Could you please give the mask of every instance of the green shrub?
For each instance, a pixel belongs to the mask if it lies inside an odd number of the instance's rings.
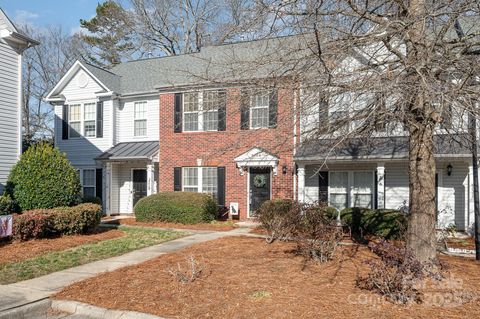
[[[174,222],[186,224],[193,224],[203,222],[209,222],[215,219],[218,208],[216,203],[210,195],[200,193],[186,192],[162,192],[141,199],[135,206],[134,210],[137,221],[144,222],[153,221]]]
[[[100,205],[91,203],[85,203],[72,207],[61,207],[53,209],[53,228],[55,233],[65,235],[83,234],[92,231],[99,225],[102,213],[102,209]]]
[[[404,234],[407,224],[407,215],[401,212],[390,210],[376,210],[357,208],[348,208],[341,211],[341,219],[344,224],[350,227],[354,234],[372,235],[388,239],[400,239]]]
[[[41,209],[35,210],[28,211],[20,215],[15,215],[13,221],[13,238],[19,240],[27,240],[47,237],[53,233],[53,224],[52,213],[50,210]]]
[[[8,193],[4,193],[0,198],[0,215],[6,215],[15,213],[19,212],[19,208],[15,201],[14,201]]]
[[[75,170],[66,157],[57,149],[46,143],[40,143],[31,147],[21,156],[19,161],[13,168],[9,176],[7,187],[9,193],[18,204],[22,210],[59,207],[60,206],[70,206],[78,203],[81,186],[79,178]]]
[[[62,235],[85,234],[95,229],[100,224],[101,210],[101,206],[94,204],[82,204],[72,207],[62,207],[51,209],[40,209],[27,211],[22,214],[14,216],[13,227],[13,239],[26,240]]]
[[[98,197],[83,197],[81,200],[82,203],[91,203],[99,205],[102,205],[102,199]]]

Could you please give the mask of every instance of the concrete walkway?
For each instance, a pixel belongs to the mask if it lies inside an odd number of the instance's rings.
[[[141,249],[133,251],[123,255],[102,260],[76,267],[53,273],[40,277],[7,285],[0,285],[0,318],[2,318],[2,313],[10,312],[16,308],[35,303],[42,300],[59,291],[64,287],[76,282],[102,273],[112,271],[127,266],[138,264],[165,254],[179,250],[195,244],[229,236],[248,235],[250,228],[238,228],[230,231],[218,232],[196,232],[188,236]],[[188,230],[182,230],[183,232],[192,233]]]

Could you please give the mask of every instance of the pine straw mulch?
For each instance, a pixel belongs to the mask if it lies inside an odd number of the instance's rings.
[[[309,264],[302,271],[303,259],[292,255],[293,244],[280,242],[269,245],[262,238],[230,237],[195,245],[181,251],[169,254],[135,266],[128,267],[74,284],[57,294],[54,298],[74,300],[112,309],[125,309],[149,313],[168,318],[440,318],[480,317],[480,299],[461,298],[458,302],[450,293],[454,291],[471,296],[480,291],[480,265],[471,260],[451,257],[442,257],[450,266],[450,277],[463,280],[459,288],[448,286],[426,289],[427,303],[402,306],[386,302],[377,295],[355,287],[356,274],[365,274],[367,269],[363,261],[373,255],[363,246],[344,246],[338,251],[334,260],[325,264]],[[166,271],[180,264],[184,266],[187,256],[193,256],[206,265],[206,274],[192,283],[181,284]],[[438,295],[437,299],[429,297]]]
[[[448,247],[464,249],[475,250],[475,238],[473,237],[468,237],[466,238],[449,238],[447,239],[447,243]]]
[[[237,227],[231,222],[227,221],[225,222],[221,221],[217,221],[213,223],[184,224],[178,223],[156,222],[137,222],[135,218],[125,218],[121,219],[109,220],[104,220],[104,223],[118,225],[138,226],[145,227],[153,227],[173,229],[186,229],[197,230],[220,231],[229,231],[234,229]]]
[[[60,251],[86,244],[94,243],[105,240],[121,237],[125,235],[124,231],[113,229],[100,229],[95,232],[89,234],[83,235],[64,236],[55,238],[39,239],[24,241],[6,241],[0,242],[0,264],[13,263],[29,259],[50,251]]]

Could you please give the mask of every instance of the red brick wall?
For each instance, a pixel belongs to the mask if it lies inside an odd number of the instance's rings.
[[[278,93],[278,112],[277,129],[240,130],[240,89],[227,89],[227,110],[226,131],[216,132],[190,132],[174,133],[174,93],[160,94],[160,139],[159,172],[159,191],[173,191],[173,183],[174,167],[197,166],[197,158],[202,160],[202,166],[226,166],[226,179],[225,202],[227,207],[230,202],[239,202],[240,219],[247,219],[247,189],[248,175],[246,171],[242,177],[233,159],[254,147],[260,147],[277,156],[279,160],[277,176],[272,176],[272,198],[293,198],[293,172],[294,168],[293,155],[293,90],[280,89]],[[282,173],[282,165],[288,165],[287,174]]]

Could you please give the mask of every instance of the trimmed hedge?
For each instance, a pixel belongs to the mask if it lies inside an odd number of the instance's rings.
[[[52,208],[63,206],[71,206],[79,203],[80,199],[81,184],[77,173],[64,154],[57,149],[46,143],[39,143],[29,148],[26,152],[22,154],[19,161],[13,168],[8,178],[7,187],[7,191],[18,204],[22,211],[34,209]]]
[[[390,210],[376,210],[357,208],[347,208],[340,212],[342,222],[351,228],[354,234],[372,235],[388,239],[401,239],[407,227],[407,215],[401,212]]]
[[[192,224],[204,222],[209,222],[215,219],[216,214],[218,210],[217,204],[210,195],[200,193],[188,192],[163,192],[143,198],[135,205],[134,210],[137,221],[144,222],[154,221],[173,222],[187,224]]]
[[[8,193],[4,193],[0,198],[0,215],[6,215],[15,213],[19,212],[19,208],[15,201],[14,201]]]
[[[22,214],[14,216],[13,231],[13,238],[19,240],[25,240],[43,238],[58,235],[65,235],[84,234],[93,230],[99,225],[102,211],[101,206],[94,204],[82,204],[72,207],[62,207],[51,209],[40,209],[27,211]]]

